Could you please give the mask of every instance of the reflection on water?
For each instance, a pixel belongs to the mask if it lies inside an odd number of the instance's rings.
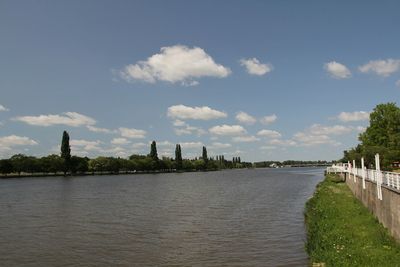
[[[103,176],[64,178],[31,178],[0,180],[0,265],[9,266],[216,266],[306,266],[308,262],[304,247],[305,238],[303,212],[305,201],[312,195],[316,184],[322,179],[323,169],[292,168],[288,169],[268,169],[238,170],[198,173],[116,176]]]

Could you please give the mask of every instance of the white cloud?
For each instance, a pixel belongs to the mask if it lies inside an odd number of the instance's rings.
[[[344,65],[335,61],[332,61],[324,64],[324,68],[331,76],[332,77],[338,79],[344,79],[349,78],[351,77],[351,73],[349,69]]]
[[[260,139],[254,136],[235,136],[237,137],[233,137],[232,140],[234,142],[255,142],[260,140]]]
[[[272,130],[262,129],[264,130],[260,130],[257,134],[259,136],[270,138],[276,139],[281,137],[281,134],[279,132]]]
[[[359,67],[359,70],[363,73],[371,73],[371,72],[383,77],[387,77],[396,72],[400,69],[400,60],[398,59],[388,59],[386,60],[378,60],[370,61],[366,64]]]
[[[210,149],[223,149],[232,147],[232,145],[228,143],[213,142],[210,146],[207,147]]]
[[[11,149],[11,147],[17,146],[32,145],[36,145],[38,144],[36,141],[24,136],[10,135],[8,136],[0,137],[0,148],[7,150]]]
[[[126,128],[122,127],[118,129],[122,137],[131,138],[136,138],[140,139],[141,138],[145,138],[147,133],[146,131],[132,128]]]
[[[203,129],[199,127],[195,127],[188,125],[187,125],[183,128],[175,128],[174,130],[177,136],[178,135],[195,135],[200,136],[206,134],[207,132]]]
[[[268,63],[266,64],[260,63],[260,61],[258,59],[254,58],[249,58],[247,59],[241,59],[240,62],[241,65],[244,66],[249,74],[261,76],[272,71],[273,70],[273,66],[272,65]]]
[[[260,119],[260,122],[265,125],[268,125],[276,121],[277,120],[277,116],[274,114],[266,116],[265,116]]]
[[[183,85],[193,86],[198,84],[197,79],[203,77],[213,77],[222,78],[226,77],[231,73],[230,69],[221,65],[216,63],[211,56],[207,54],[204,50],[198,47],[191,48],[181,45],[177,45],[173,46],[160,48],[160,53],[150,56],[147,60],[138,62],[127,66],[120,72],[121,77],[127,81],[139,80],[150,83],[154,83],[157,81],[164,81],[172,83],[180,82]]]
[[[98,140],[94,141],[90,141],[81,139],[73,139],[71,140],[70,141],[71,149],[72,153],[76,153],[74,152],[79,151],[82,149],[85,151],[98,151],[102,149],[98,146],[102,143]],[[75,150],[77,151],[74,151]]]
[[[268,142],[268,143],[272,145],[285,146],[295,146],[298,144],[295,141],[291,140],[274,139],[273,139]]]
[[[236,120],[242,123],[250,125],[254,124],[258,120],[252,116],[242,111],[239,111],[236,116]]]
[[[0,105],[0,111],[9,111],[9,109],[2,105]]]
[[[183,142],[179,144],[181,145],[181,147],[185,149],[189,149],[200,148],[203,146],[203,143],[199,142]]]
[[[179,127],[185,126],[187,124],[183,121],[181,120],[175,120],[173,123],[174,126]]]
[[[325,135],[313,135],[308,133],[300,132],[299,132],[294,135],[293,139],[299,143],[303,146],[310,146],[328,144],[338,146],[336,145],[340,145],[340,143],[336,141],[331,139],[329,136]]]
[[[92,125],[96,124],[96,120],[90,117],[80,114],[76,112],[66,112],[61,115],[57,115],[59,114],[54,115],[50,114],[51,115],[28,116],[22,116],[14,118],[13,120],[23,122],[31,125],[40,126],[64,125],[75,127]]]
[[[211,134],[220,135],[236,135],[236,136],[245,134],[246,132],[246,131],[242,126],[238,125],[229,125],[223,124],[225,125],[215,126],[209,129],[209,131]]]
[[[132,146],[134,149],[139,149],[147,147],[151,147],[147,144],[142,142],[138,143],[133,143]]]
[[[125,138],[115,138],[111,140],[111,144],[118,145],[122,145],[130,143],[130,141]]]
[[[227,117],[227,113],[212,109],[211,108],[207,106],[199,107],[191,107],[183,105],[175,105],[168,108],[167,115],[168,117],[183,120],[189,119],[198,120],[207,120],[223,118]]]
[[[356,111],[354,112],[342,112],[336,117],[341,121],[345,122],[360,121],[369,120],[369,112],[361,111]]]
[[[89,126],[86,126],[89,131],[100,133],[112,133],[116,131],[114,131],[109,129],[96,127],[91,125],[87,125]]]
[[[340,135],[349,133],[353,131],[354,129],[353,127],[340,125],[329,126],[325,126],[318,124],[313,124],[307,131],[313,135]]]

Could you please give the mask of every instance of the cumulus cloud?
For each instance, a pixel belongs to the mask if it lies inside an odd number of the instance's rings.
[[[208,148],[213,149],[223,149],[232,147],[232,145],[228,143],[213,142],[209,147],[208,145]]]
[[[187,125],[183,128],[175,128],[174,130],[176,135],[195,135],[200,136],[206,134],[207,132],[203,129],[199,127],[189,126],[191,125]]]
[[[258,136],[262,136],[263,137],[276,139],[281,137],[281,134],[279,132],[272,130],[262,129],[264,130],[260,130],[257,134]]]
[[[242,111],[239,111],[236,116],[236,120],[242,123],[250,125],[254,124],[258,120],[252,116]]]
[[[218,135],[231,135],[237,136],[241,135],[246,134],[246,131],[242,126],[238,125],[228,125],[224,124],[224,125],[215,126],[209,129],[209,131],[211,134]]]
[[[71,139],[70,142],[72,152],[74,152],[79,151],[83,149],[85,151],[98,151],[102,149],[98,146],[102,143],[98,140],[94,141],[85,140],[81,139]]]
[[[147,133],[146,131],[132,128],[126,128],[122,127],[118,129],[122,137],[130,138],[134,139],[138,139],[145,138]]]
[[[180,120],[176,120],[173,122],[173,126],[180,127],[187,125],[186,124],[184,121]]]
[[[266,74],[272,71],[273,70],[273,66],[270,64],[269,63],[265,64],[261,63],[258,59],[254,58],[249,58],[247,59],[241,59],[240,62],[241,65],[244,66],[249,74],[261,76]]]
[[[233,137],[232,140],[234,142],[255,142],[260,140],[260,139],[254,136],[235,136],[237,137]]]
[[[89,131],[100,133],[113,133],[116,131],[108,129],[104,128],[101,128],[90,125],[89,125],[87,126],[86,126]]]
[[[370,61],[366,64],[363,65],[359,67],[360,72],[365,73],[374,73],[378,75],[383,77],[387,77],[396,72],[400,69],[400,60],[398,59],[388,59],[384,60],[378,60]]]
[[[4,150],[8,150],[15,146],[33,145],[37,145],[39,143],[34,140],[24,136],[10,135],[8,136],[0,137],[0,148],[2,148]]]
[[[344,79],[349,78],[351,77],[351,73],[349,69],[344,65],[335,61],[332,61],[324,64],[324,69],[329,73],[331,77],[338,79]]]
[[[57,115],[49,114],[51,115],[28,116],[22,116],[13,118],[13,120],[22,122],[26,123],[30,125],[41,126],[64,125],[75,127],[92,125],[96,124],[96,120],[88,116],[83,115],[76,112],[66,112],[61,115],[55,114]]]
[[[203,145],[203,143],[199,142],[183,142],[179,144],[181,145],[181,147],[185,149],[190,149],[201,148]]]
[[[2,105],[0,105],[0,112],[3,111],[9,111],[9,109]]]
[[[121,145],[128,144],[131,142],[125,138],[115,138],[111,140],[111,144],[117,145]]]
[[[164,81],[172,83],[180,82],[183,85],[193,86],[198,84],[197,79],[203,77],[213,77],[222,78],[226,77],[231,73],[230,69],[219,64],[215,63],[214,59],[201,48],[197,47],[190,48],[182,45],[177,45],[173,46],[160,48],[160,53],[152,55],[147,60],[136,62],[138,63],[127,65],[123,70],[119,71],[122,78],[129,82],[136,80],[138,80],[150,83],[154,83],[157,81]]]
[[[337,117],[339,121],[345,122],[360,121],[369,120],[369,114],[371,113],[364,111],[357,111],[353,112],[341,112]]]
[[[260,119],[260,122],[265,125],[268,125],[276,121],[277,120],[277,116],[274,114],[266,116],[265,116]]]
[[[227,114],[224,112],[212,109],[211,108],[207,106],[197,107],[191,107],[183,105],[173,105],[175,106],[170,106],[167,111],[167,116],[171,118],[183,120],[191,119],[196,120],[207,120],[223,118],[227,117]]]
[[[287,140],[277,139],[273,139],[268,142],[268,143],[272,145],[285,146],[295,146],[298,144],[294,141],[289,139]]]
[[[353,131],[355,129],[352,127],[340,125],[326,126],[325,126],[318,124],[313,124],[307,131],[313,135],[340,135],[349,133]]]
[[[340,145],[340,143],[336,141],[331,139],[329,136],[325,135],[313,135],[308,133],[300,132],[299,132],[294,135],[293,139],[299,143],[303,146],[310,146],[328,144],[338,146],[336,145]]]

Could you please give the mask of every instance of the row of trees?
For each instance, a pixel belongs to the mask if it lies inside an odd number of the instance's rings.
[[[158,156],[156,143],[154,140],[150,146],[150,153],[147,155],[131,155],[128,159],[102,156],[91,159],[87,157],[80,157],[71,155],[71,149],[69,143],[69,134],[64,130],[61,145],[61,151],[60,155],[51,155],[44,157],[38,158],[21,154],[15,155],[8,159],[0,160],[0,173],[5,174],[16,173],[20,175],[22,173],[56,173],[63,172],[65,176],[68,173],[75,174],[91,172],[109,172],[113,173],[139,171],[169,171],[174,170],[181,171],[204,170],[214,170],[228,168],[239,168],[252,167],[252,163],[241,162],[240,157],[234,157],[232,161],[225,160],[224,156],[217,156],[216,159],[208,157],[206,147],[202,147],[202,156],[194,159],[182,159],[182,152],[180,144],[176,145],[174,159],[166,157],[160,159]]]
[[[394,103],[389,103],[385,104],[378,104],[370,115],[370,124],[364,132],[359,137],[360,143],[355,147],[349,150],[344,151],[344,156],[341,161],[344,162],[355,160],[358,167],[360,165],[361,157],[364,157],[365,165],[372,168],[375,163],[375,154],[379,153],[381,161],[381,168],[385,170],[389,170],[393,169],[393,163],[400,161],[400,108]]]

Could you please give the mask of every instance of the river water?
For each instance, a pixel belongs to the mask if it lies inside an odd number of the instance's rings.
[[[173,174],[102,176],[5,179],[0,181],[0,266],[307,266],[308,260],[304,249],[305,235],[303,211],[305,202],[311,197],[316,185],[323,177],[323,169],[299,168],[282,169],[257,169]]]

